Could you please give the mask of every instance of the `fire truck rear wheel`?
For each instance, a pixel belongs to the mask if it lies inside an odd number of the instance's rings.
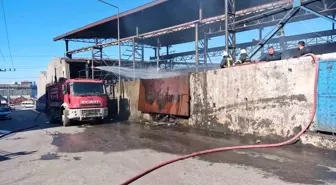
[[[71,121],[68,117],[68,113],[69,114],[67,110],[63,110],[62,118],[63,126],[65,126],[66,127],[71,125]]]

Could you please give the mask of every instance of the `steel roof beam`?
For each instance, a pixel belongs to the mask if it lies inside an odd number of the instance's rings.
[[[150,32],[138,35],[139,36],[133,36],[121,39],[120,41],[122,44],[133,40],[133,38],[146,39],[156,37],[174,32],[177,32],[190,29],[195,27],[200,21],[196,20],[190,22],[170,27]],[[276,3],[272,3],[239,11],[236,12],[236,17],[244,16],[249,14],[260,13],[260,11],[263,11],[276,8],[280,8],[278,9],[282,11],[275,11],[278,13],[288,11],[288,6],[292,6],[291,5],[288,0],[283,0],[285,1],[280,1]],[[202,19],[202,24],[204,25],[211,24],[225,20],[225,15],[213,17],[212,18]],[[88,46],[90,47],[86,47],[66,52],[68,54],[74,54],[89,51],[91,51],[94,46]],[[109,42],[103,43],[95,45],[97,47],[103,47],[101,48],[117,45],[118,41],[113,41]],[[245,20],[240,20],[236,21],[236,24],[240,24],[253,21],[257,18],[253,16],[254,17],[243,19]],[[302,5],[307,5],[321,0],[307,0],[302,3]],[[266,14],[262,16],[269,16]]]

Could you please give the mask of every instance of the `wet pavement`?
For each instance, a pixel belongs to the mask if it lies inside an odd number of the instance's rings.
[[[64,128],[53,125],[48,126],[43,117],[38,122],[43,126],[39,129],[18,134],[4,140],[0,140],[0,184],[116,184],[160,162],[185,154],[213,148],[245,144],[254,144],[257,138],[244,138],[204,132],[184,127],[153,127],[132,123],[76,126]],[[252,184],[336,184],[336,152],[309,147],[298,144],[284,147],[269,149],[240,150],[216,153],[185,160],[162,168],[148,175],[134,184]],[[33,119],[36,113],[19,112],[17,113],[26,123]]]
[[[47,123],[45,118],[38,116],[39,113],[32,110],[26,109],[17,109],[12,111],[12,120],[0,120],[0,131],[12,131],[24,128],[31,127],[35,125],[39,125],[40,126],[35,129],[51,128],[52,127],[60,126],[58,125],[52,125]],[[36,118],[39,118],[35,121],[35,120]]]
[[[161,152],[180,155],[220,147],[245,144],[252,144],[249,139],[231,137],[214,134],[209,137],[207,133],[187,128],[182,128],[178,127],[172,128],[153,128],[139,124],[129,124],[119,124],[103,125],[87,128],[82,133],[72,134],[52,134],[53,139],[52,144],[58,147],[58,151],[64,153],[76,153],[94,151],[104,152],[105,153],[144,149],[149,149]],[[281,148],[254,150],[231,151],[205,155],[197,158],[212,163],[228,163],[254,167],[271,173],[286,182],[310,184],[324,184],[325,181],[336,181],[336,171],[330,168],[336,168],[336,152],[332,151],[313,148],[296,144],[297,145],[288,146]]]

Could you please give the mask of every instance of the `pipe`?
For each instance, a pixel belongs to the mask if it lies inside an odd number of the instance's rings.
[[[224,10],[225,8],[224,12],[225,10],[225,50],[228,54],[229,52],[229,27],[228,29],[229,21],[228,23],[229,18],[228,15],[229,15],[228,10],[228,0],[225,0],[225,5]],[[230,57],[232,57],[231,55]]]
[[[255,145],[249,145],[235,146],[220,148],[218,148],[207,150],[197,152],[187,155],[181,156],[177,158],[164,162],[161,163],[141,173],[122,183],[119,185],[127,185],[156,170],[162,167],[175,162],[193,157],[206,154],[231,150],[245,149],[264,148],[271,148],[284,146],[290,144],[291,144],[299,138],[310,126],[314,119],[316,111],[316,102],[317,92],[318,70],[318,61],[316,56],[312,54],[308,54],[304,56],[310,56],[312,57],[315,64],[315,69],[314,90],[314,101],[312,109],[312,113],[309,121],[307,125],[296,135],[290,139],[286,141],[278,143],[271,144]]]
[[[199,62],[199,46],[198,48],[199,40],[199,25],[200,24],[196,23],[195,32],[195,56],[196,68],[196,72],[198,72]]]

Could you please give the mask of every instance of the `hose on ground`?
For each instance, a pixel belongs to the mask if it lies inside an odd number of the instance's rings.
[[[133,182],[154,171],[162,167],[175,162],[189,158],[201,155],[212,153],[225,151],[232,150],[244,149],[271,148],[284,146],[290,144],[291,144],[297,140],[304,133],[308,130],[314,119],[316,111],[316,99],[317,93],[318,71],[318,61],[316,56],[312,54],[308,54],[304,56],[308,56],[312,57],[315,65],[314,91],[313,103],[312,112],[309,121],[301,131],[289,140],[283,142],[271,144],[253,145],[248,145],[234,146],[228,147],[218,148],[207,150],[197,152],[187,155],[181,156],[177,158],[157,164],[157,165],[141,173],[122,183],[120,184],[123,185],[127,185]]]

